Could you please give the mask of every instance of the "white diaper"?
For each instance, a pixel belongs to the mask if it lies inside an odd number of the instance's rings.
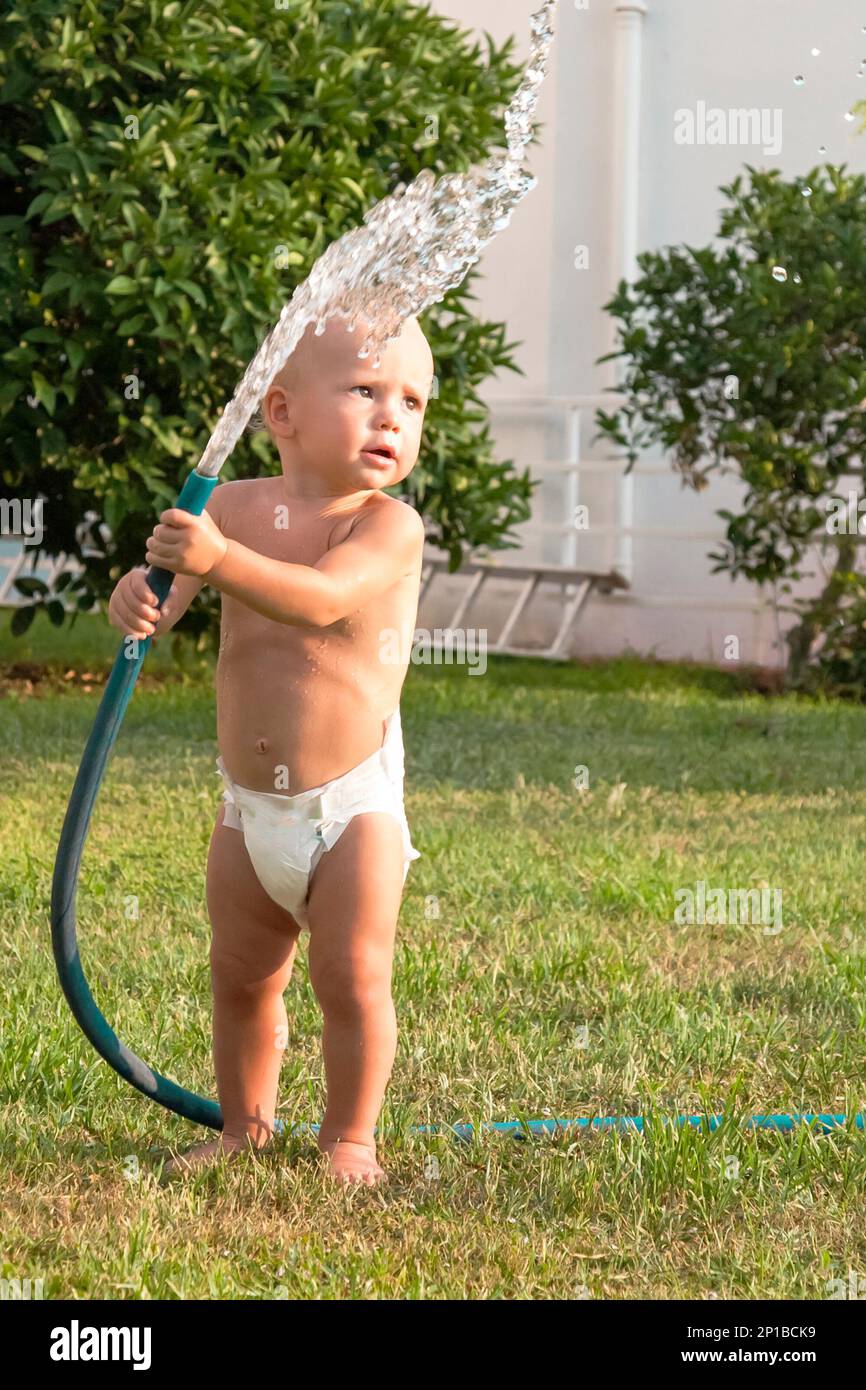
[[[403,802],[404,758],[399,705],[387,719],[383,745],[355,768],[329,782],[293,796],[261,792],[240,786],[232,780],[220,755],[216,767],[224,782],[224,826],[241,830],[255,872],[266,892],[290,913],[302,927],[310,928],[306,910],[310,878],[321,855],[335,845],[351,820],[362,812],[382,811],[395,816],[403,831],[404,859],[404,885],[410,863],[421,855],[412,845]]]

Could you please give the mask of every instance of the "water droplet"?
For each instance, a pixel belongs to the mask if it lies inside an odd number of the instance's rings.
[[[820,56],[821,50],[816,47],[812,47],[811,52],[812,56],[815,57]]]
[[[812,188],[808,185],[805,185],[802,189],[802,195],[807,198],[812,196],[813,192]]]
[[[793,277],[794,283],[798,284],[802,284],[802,278],[799,273],[795,273]]]
[[[851,110],[845,113],[845,117],[846,121],[852,122],[855,118],[854,114]]]
[[[369,348],[362,347],[357,354],[359,358],[365,358],[369,356]]]
[[[787,281],[788,273],[786,268],[778,265],[773,267],[772,272],[773,278],[780,282],[784,282]]]
[[[794,77],[794,84],[798,86],[802,86],[805,82],[805,77],[801,74],[799,74]]]
[[[819,154],[827,154],[827,146],[822,144],[819,148]]]

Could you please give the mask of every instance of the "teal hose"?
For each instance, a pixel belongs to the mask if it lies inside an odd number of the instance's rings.
[[[572,1119],[552,1119],[491,1123],[480,1126],[484,1130],[524,1137],[527,1130],[531,1135],[545,1133],[550,1134],[573,1128],[578,1130],[595,1129],[645,1132],[649,1124],[643,1116],[607,1116],[603,1117]],[[845,1126],[849,1121],[844,1114],[804,1114],[782,1114],[756,1115],[750,1117],[745,1127],[749,1129],[770,1129],[790,1133],[797,1124],[814,1124],[816,1132],[825,1133]],[[663,1123],[707,1129],[712,1132],[721,1127],[731,1117],[723,1115],[679,1115],[661,1117]],[[452,1126],[418,1126],[418,1132],[436,1133],[444,1130],[452,1132],[462,1139],[471,1139],[474,1128],[471,1124],[456,1124]],[[860,1130],[866,1128],[866,1116],[858,1112],[849,1119]]]
[[[60,838],[53,877],[51,906],[52,946],[61,985],[76,1020],[99,1054],[131,1085],[166,1108],[197,1123],[222,1130],[222,1117],[219,1105],[181,1087],[149,1066],[119,1040],[96,1004],[83,973],[78,948],[76,928],[76,898],[79,869],[92,811],[111,752],[152,638],[142,640],[124,638],[105,689],[72,790]],[[218,480],[193,472],[188,476],[175,506],[197,516],[201,514]],[[152,566],[146,576],[161,608],[175,577],[171,571]]]
[[[75,911],[78,875],[91,815],[107,763],[152,639],[141,640],[125,638],[116,658],[86,746],[69,801],[60,838],[53,877],[51,905],[52,946],[61,986],[79,1026],[97,1051],[118,1074],[146,1096],[180,1116],[220,1131],[224,1122],[219,1104],[181,1087],[148,1065],[120,1041],[96,1004],[83,973],[78,949]],[[484,1124],[482,1130],[519,1136],[570,1129],[609,1128],[644,1131],[644,1117],[613,1116],[590,1119],[514,1121]],[[814,1123],[818,1133],[845,1126],[847,1117],[838,1114],[752,1115],[748,1127],[791,1131],[797,1123]],[[191,472],[175,505],[195,515],[201,514],[218,479]],[[151,566],[146,578],[161,607],[176,576],[166,570]],[[435,1134],[443,1131],[470,1140],[475,1128],[471,1124],[412,1126],[412,1132]],[[673,1123],[716,1130],[727,1118],[720,1115],[675,1116]],[[320,1126],[293,1126],[291,1133],[316,1132]],[[864,1114],[858,1113],[850,1118],[857,1128],[864,1129]],[[284,1133],[285,1125],[277,1119],[274,1130]]]
[[[643,1116],[605,1116],[592,1118],[531,1120],[483,1123],[478,1128],[483,1132],[508,1134],[516,1138],[576,1130],[610,1130],[644,1132],[650,1125]],[[845,1127],[849,1119],[843,1114],[820,1114],[805,1113],[756,1115],[750,1117],[745,1129],[769,1129],[789,1133],[799,1124],[814,1124],[815,1133],[826,1133]],[[731,1118],[722,1114],[661,1116],[662,1124],[706,1129],[713,1133]],[[457,1123],[452,1125],[422,1125],[410,1127],[410,1133],[435,1135],[441,1133],[450,1134],[464,1141],[471,1141],[476,1127],[470,1123]],[[296,1124],[289,1132],[293,1135],[319,1131],[319,1125]],[[859,1130],[866,1128],[866,1116],[861,1112],[850,1117],[850,1122]],[[274,1128],[277,1133],[285,1133],[286,1127],[282,1121],[276,1119]]]

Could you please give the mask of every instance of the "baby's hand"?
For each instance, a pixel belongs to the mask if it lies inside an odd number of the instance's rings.
[[[148,584],[143,569],[136,569],[123,576],[116,586],[109,601],[108,612],[109,622],[125,634],[144,639],[154,634],[160,615],[156,596]]]
[[[194,515],[179,508],[171,508],[161,513],[160,522],[147,542],[146,557],[149,563],[177,574],[205,577],[225,555],[228,541],[208,513]]]

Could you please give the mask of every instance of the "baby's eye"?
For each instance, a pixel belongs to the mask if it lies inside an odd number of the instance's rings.
[[[361,384],[351,387],[352,390],[359,390],[372,391],[372,388],[369,386]]]

